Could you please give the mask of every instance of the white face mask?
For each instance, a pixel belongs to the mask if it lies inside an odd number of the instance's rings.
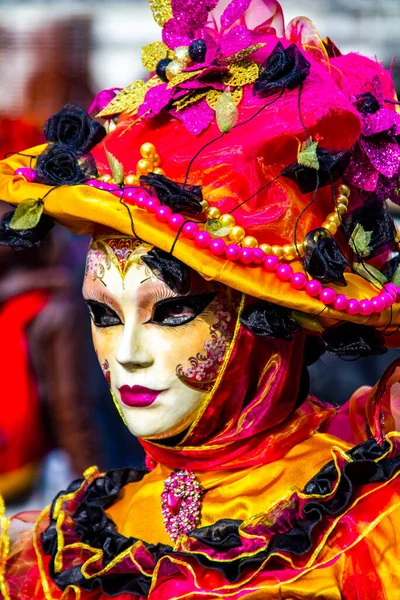
[[[140,260],[152,248],[134,238],[116,237],[97,237],[92,243],[88,253],[83,292],[92,316],[92,330],[95,349],[118,406],[131,433],[138,437],[159,439],[176,435],[183,432],[192,424],[216,378],[232,337],[233,321],[233,309],[224,289],[214,287],[192,272],[190,290],[186,296],[178,296]]]

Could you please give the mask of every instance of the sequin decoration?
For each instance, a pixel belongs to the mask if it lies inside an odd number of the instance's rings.
[[[171,2],[168,0],[149,0],[149,3],[155,22],[161,27],[170,19],[173,17],[171,6]]]
[[[176,541],[180,536],[188,533],[192,530],[196,528],[199,523],[201,515],[201,497],[203,492],[202,488],[195,475],[192,471],[184,470],[174,470],[164,482],[164,489],[161,496],[161,507],[165,528],[172,540]]]
[[[190,366],[185,370],[182,364],[178,366],[176,372],[179,379],[188,386],[195,389],[205,391],[210,390],[218,375],[219,370],[222,364],[232,336],[232,322],[231,313],[223,297],[217,296],[215,300],[215,314],[218,320],[215,324],[210,327],[211,335],[209,339],[204,343],[204,353],[199,353],[194,357],[190,357],[189,362]]]

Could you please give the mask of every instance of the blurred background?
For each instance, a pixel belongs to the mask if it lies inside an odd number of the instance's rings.
[[[20,508],[40,508],[71,480],[92,464],[97,464],[102,470],[127,466],[141,466],[143,459],[139,446],[123,425],[114,407],[91,345],[89,319],[80,292],[88,240],[55,228],[43,248],[33,253],[17,253],[0,247],[0,325],[2,332],[0,395],[0,491],[8,500],[11,513]],[[68,1],[0,0],[0,156],[36,145],[43,141],[42,126],[45,120],[68,102],[74,102],[87,109],[97,91],[110,87],[123,87],[145,74],[140,62],[140,48],[147,43],[160,39],[160,31],[153,21],[148,4],[142,1],[90,0]],[[329,35],[343,52],[356,51],[376,58],[393,71],[396,87],[400,91],[400,60],[393,60],[399,51],[400,1],[395,0],[281,0],[287,20],[305,14],[314,21],[322,37]],[[347,363],[335,357],[324,357],[311,368],[312,392],[322,399],[342,404],[360,384],[374,384],[393,356],[392,352],[382,357]],[[10,431],[15,441],[10,444]]]

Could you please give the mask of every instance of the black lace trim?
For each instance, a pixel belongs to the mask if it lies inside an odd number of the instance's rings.
[[[249,557],[241,557],[225,562],[217,562],[208,557],[194,553],[189,555],[206,568],[220,571],[231,582],[237,581],[244,569],[257,569],[272,553],[283,552],[298,556],[306,553],[314,546],[313,534],[325,517],[336,517],[349,506],[356,493],[357,488],[363,485],[389,481],[400,469],[400,456],[379,459],[391,448],[386,440],[381,446],[374,440],[368,440],[346,452],[352,461],[345,464],[339,476],[334,461],[328,463],[305,485],[304,492],[311,495],[328,495],[337,487],[331,498],[324,500],[309,499],[300,511],[296,500],[290,509],[286,509],[282,518],[278,516],[268,532],[272,536],[266,550],[262,550]],[[144,472],[131,469],[121,469],[97,478],[87,487],[82,500],[73,516],[75,523],[75,531],[83,542],[95,548],[101,548],[105,554],[104,567],[118,554],[138,541],[135,537],[128,538],[118,533],[112,520],[106,516],[105,509],[113,503],[121,489],[129,483],[139,481],[144,476]],[[54,500],[50,513],[51,525],[40,535],[44,553],[51,556],[49,573],[56,585],[63,590],[69,585],[75,585],[88,592],[100,587],[105,595],[112,597],[121,593],[136,594],[141,597],[147,597],[152,577],[129,573],[104,575],[91,579],[84,578],[79,565],[55,574],[54,561],[57,549],[57,536],[54,517]],[[193,530],[189,535],[205,545],[221,552],[240,547],[241,543],[239,529],[243,521],[223,518],[212,525]],[[173,553],[172,546],[161,544],[154,545],[142,542],[156,563],[164,556]],[[77,491],[83,480],[77,480],[71,484],[67,492]],[[187,553],[174,552],[174,556],[188,557]]]

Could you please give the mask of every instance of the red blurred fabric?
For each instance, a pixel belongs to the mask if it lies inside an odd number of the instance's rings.
[[[43,453],[44,437],[40,417],[39,396],[36,382],[31,371],[28,351],[27,328],[29,324],[45,306],[47,301],[47,294],[40,291],[31,291],[9,299],[4,303],[0,310],[0,328],[2,339],[0,346],[0,369],[1,374],[0,389],[1,405],[0,428],[0,473],[9,472],[22,467],[39,459]]]

